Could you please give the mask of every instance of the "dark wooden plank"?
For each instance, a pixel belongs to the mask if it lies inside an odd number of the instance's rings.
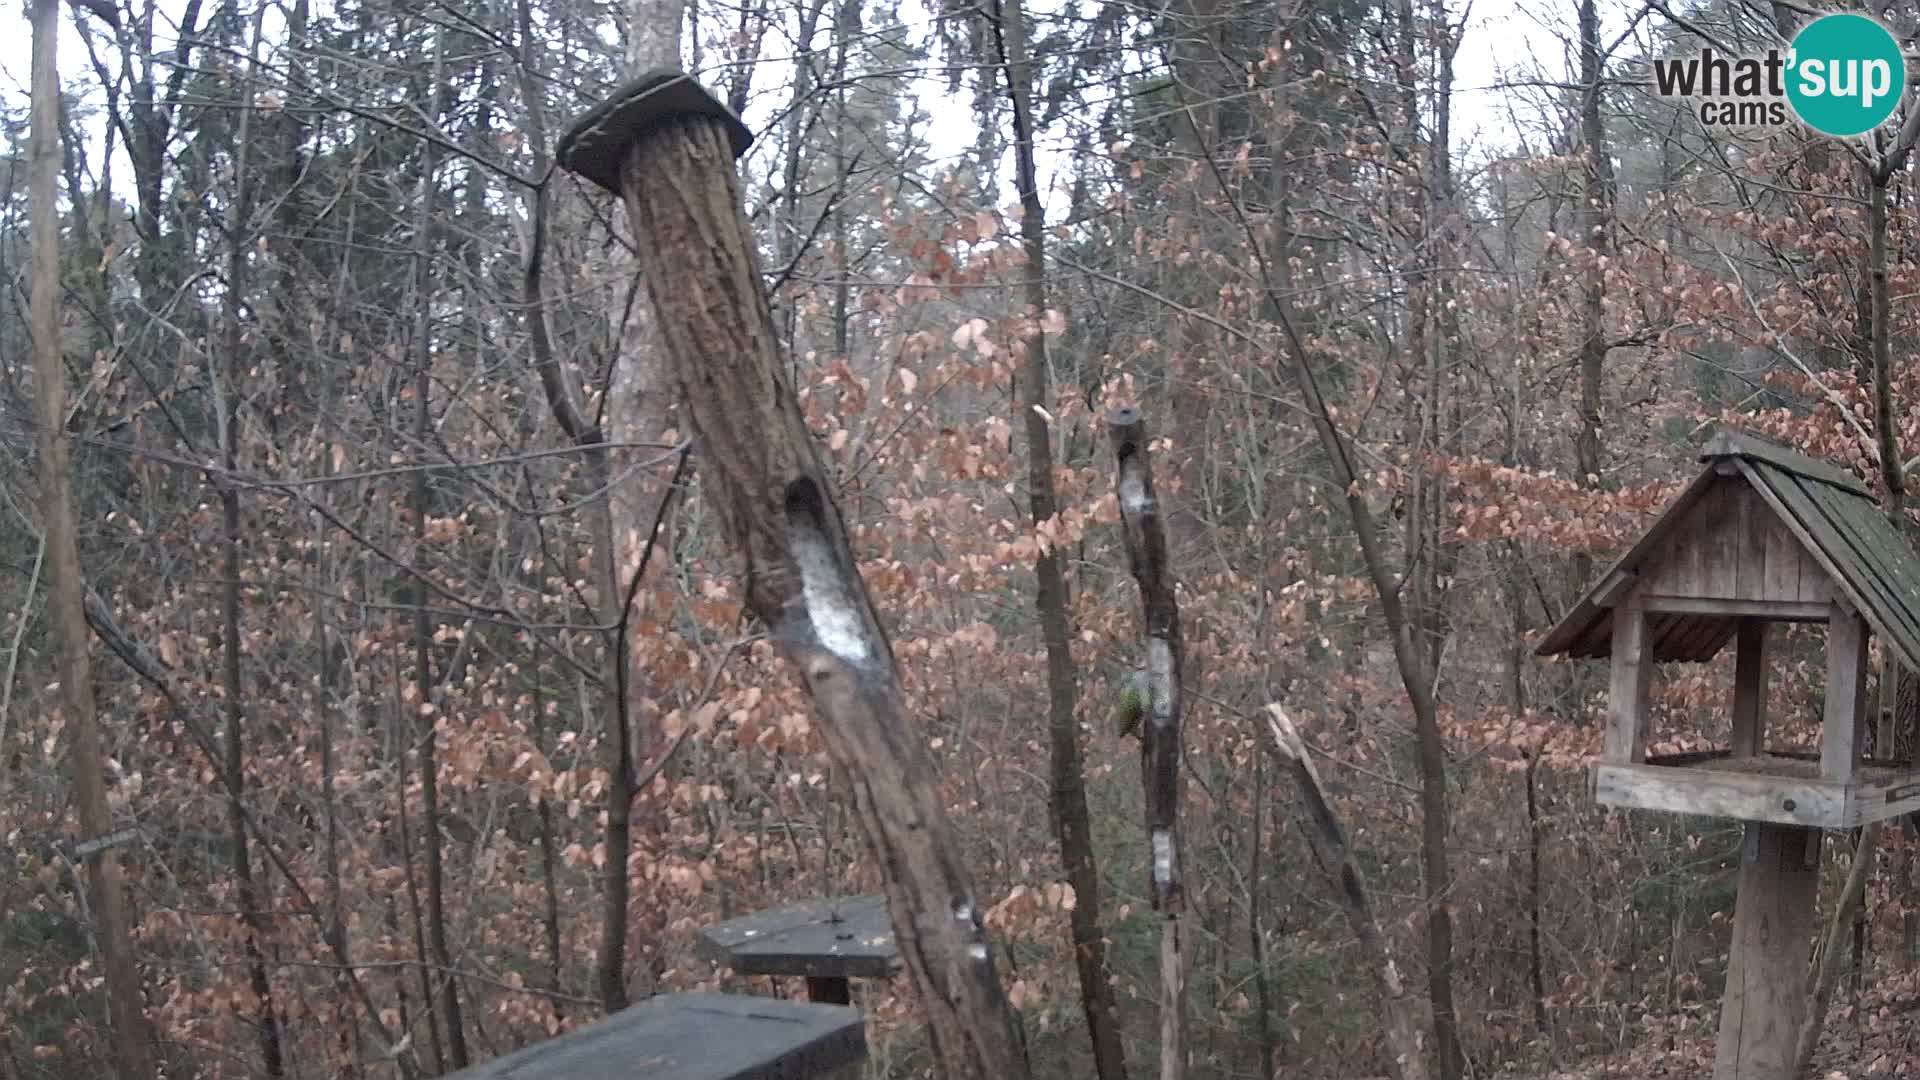
[[[1871,491],[1862,480],[1849,471],[1782,446],[1741,432],[1723,430],[1716,433],[1701,451],[1700,460],[1707,461],[1730,456],[1744,457],[1863,496],[1871,497]]]
[[[699,932],[699,947],[703,954],[741,974],[879,978],[888,978],[899,968],[898,950],[884,896],[871,895],[818,900],[720,922]]]
[[[690,993],[658,996],[642,1002],[598,1022],[453,1075],[455,1080],[807,1080],[865,1060],[864,1019],[855,1011],[842,1007],[736,995]]]
[[[1737,496],[1745,494],[1747,486],[1745,480],[1735,475],[1722,478],[1712,491],[1712,500],[1707,509],[1712,516],[1701,520],[1702,571],[1700,596],[1730,598],[1738,595],[1738,565],[1741,555]]]
[[[1815,603],[1699,597],[1649,595],[1639,598],[1643,608],[1650,612],[1721,618],[1755,617],[1784,622],[1815,622],[1827,619],[1831,602]]]
[[[1767,592],[1765,571],[1766,533],[1772,522],[1772,512],[1761,503],[1744,477],[1739,477],[1737,489],[1732,493],[1734,538],[1737,548],[1733,596],[1745,600],[1778,600],[1797,599],[1797,590],[1794,596],[1772,596]]]
[[[1855,566],[1849,550],[1844,544],[1835,548],[1835,538],[1822,510],[1810,499],[1792,475],[1742,461],[1740,467],[1753,483],[1755,490],[1768,504],[1828,579],[1837,597],[1861,609],[1869,606],[1860,593],[1857,582],[1841,569],[1841,560],[1849,569]]]
[[[1765,511],[1768,527],[1762,536],[1765,557],[1763,595],[1784,600],[1805,600],[1805,589],[1801,581],[1802,567],[1812,562],[1802,544],[1779,519],[1778,511],[1764,500],[1761,493],[1753,488],[1750,481],[1749,494]]]
[[[1920,656],[1920,612],[1915,605],[1920,603],[1920,561],[1876,504],[1823,492],[1822,501],[1830,513],[1854,540],[1863,557],[1865,569],[1889,587],[1884,592],[1888,607],[1884,612],[1863,611],[1900,652]]]
[[[1920,644],[1920,615],[1911,606],[1920,599],[1920,567],[1915,566],[1911,553],[1872,503],[1832,492],[1820,485],[1794,482],[1802,495],[1823,514],[1836,562],[1862,601],[1855,606],[1900,651],[1911,651]]]
[[[1595,624],[1610,623],[1609,610],[1593,604],[1593,593],[1604,586],[1614,571],[1634,569],[1666,549],[1672,538],[1672,534],[1693,504],[1716,479],[1711,469],[1703,471],[1649,528],[1625,555],[1596,580],[1593,586],[1541,640],[1536,647],[1536,655],[1547,656],[1562,654],[1595,631]],[[1606,653],[1578,653],[1583,656],[1602,656]],[[1605,640],[1611,642],[1609,631]]]

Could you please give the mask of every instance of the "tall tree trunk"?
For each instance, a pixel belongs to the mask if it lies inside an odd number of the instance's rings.
[[[1095,1071],[1102,1080],[1122,1080],[1125,1074],[1124,1056],[1108,973],[1100,914],[1099,877],[1093,850],[1076,709],[1077,674],[1071,652],[1067,586],[1060,552],[1048,546],[1036,560],[1036,600],[1047,659],[1052,809],[1066,875],[1078,898],[1070,918],[1083,1007],[1094,1054]],[[1017,190],[1022,208],[1021,227],[1025,251],[1025,297],[1032,323],[1026,342],[1018,403],[1026,443],[1029,513],[1035,526],[1051,521],[1057,513],[1050,417],[1052,403],[1046,339],[1039,326],[1048,304],[1044,210],[1037,190],[1031,88],[1031,66],[1026,43],[1025,14],[1021,0],[997,0],[992,9],[1000,62],[1004,67],[1013,117]],[[1163,1069],[1169,1078],[1185,1075],[1184,1023],[1177,1022],[1183,1006],[1178,1000],[1163,1003],[1177,1021],[1163,1027]],[[1182,994],[1178,976],[1162,993]],[[1176,955],[1171,961],[1178,972],[1186,957]],[[1163,839],[1170,850],[1174,839],[1170,830]],[[1177,729],[1172,733],[1177,761]]]
[[[904,967],[921,999],[935,1061],[946,1076],[1022,1080],[1029,1074],[1021,1035],[998,977],[981,909],[952,831],[923,737],[906,714],[895,660],[856,564],[848,529],[832,497],[832,485],[783,366],[732,160],[746,132],[709,97],[699,101],[709,118],[680,115],[663,125],[651,93],[658,83],[633,86],[578,119],[562,141],[561,161],[622,193],[639,237],[640,266],[665,344],[664,354],[693,436],[706,454],[702,465],[724,532],[744,564],[740,594],[786,657],[799,668],[820,716],[829,752],[854,786],[854,806],[882,878]],[[612,147],[616,165],[600,159]]]
[[[32,275],[29,315],[35,365],[38,447],[51,616],[59,641],[59,671],[62,708],[73,730],[73,790],[82,841],[101,837],[112,831],[89,651],[74,496],[70,440],[66,430],[67,397],[59,315],[60,259],[56,186],[61,156],[58,115],[60,91],[57,69],[58,3],[39,0],[32,5],[31,111],[29,192]],[[88,884],[105,979],[110,1034],[122,1080],[150,1080],[156,1075],[153,1048],[132,944],[122,870],[116,850],[108,847],[85,856]]]
[[[419,765],[423,819],[421,827],[426,865],[426,917],[440,1014],[444,1024],[448,1067],[458,1071],[469,1064],[457,979],[454,979],[446,911],[442,818],[438,790],[437,731],[441,717],[435,698],[432,659],[434,627],[423,593],[415,607],[413,626]],[[433,240],[435,233],[437,147],[424,140],[414,235],[413,270],[414,434],[416,447],[432,446],[431,396],[433,359],[431,311],[434,293]],[[431,511],[430,470],[420,469],[413,474],[410,508],[418,553],[427,551],[427,519]],[[446,87],[441,75],[445,44],[443,30],[436,35],[433,75],[434,96],[429,115],[437,122],[444,111]]]
[[[225,473],[218,482],[224,529],[222,600],[223,704],[225,727],[224,764],[236,890],[245,934],[243,947],[254,997],[265,1072],[270,1078],[284,1075],[280,1028],[263,948],[265,934],[257,885],[252,871],[245,806],[244,693],[241,664],[241,549],[243,538],[239,488],[236,483],[244,379],[249,369],[245,305],[250,291],[250,261],[252,94],[259,41],[258,24],[250,40],[247,73],[242,79],[234,169],[235,192],[227,226],[229,253],[223,303],[225,373],[212,375],[222,464]]]
[[[1594,265],[1583,276],[1578,362],[1579,378],[1579,423],[1575,446],[1576,484],[1591,488],[1599,488],[1604,467],[1601,435],[1604,370],[1609,351],[1604,320],[1605,273],[1598,263],[1609,255],[1614,201],[1614,180],[1612,160],[1602,112],[1605,59],[1601,49],[1597,0],[1579,0],[1577,18],[1580,37],[1581,135],[1585,155],[1584,188],[1575,221]],[[1592,556],[1582,553],[1574,557],[1571,577],[1578,584],[1592,579]]]

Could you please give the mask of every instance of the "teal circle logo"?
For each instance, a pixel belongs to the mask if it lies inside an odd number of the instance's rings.
[[[1787,97],[1793,110],[1806,125],[1823,134],[1840,137],[1860,136],[1888,121],[1906,91],[1905,59],[1894,35],[1882,23],[1861,14],[1841,13],[1823,16],[1808,23],[1794,37],[1788,59]]]

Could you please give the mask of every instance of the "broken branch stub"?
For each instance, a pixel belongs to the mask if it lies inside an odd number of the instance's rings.
[[[677,72],[655,72],[634,81],[576,121],[558,146],[561,164],[622,195],[637,239],[636,261],[655,314],[671,385],[700,454],[699,467],[729,541],[743,559],[744,602],[799,670],[817,707],[829,753],[851,778],[857,818],[881,871],[901,960],[926,1010],[930,1038],[945,1076],[1022,1080],[1028,1073],[1010,1006],[1000,986],[979,907],[941,800],[924,739],[907,715],[890,648],[860,574],[827,474],[784,368],[732,161],[751,138],[735,116],[701,87]]]

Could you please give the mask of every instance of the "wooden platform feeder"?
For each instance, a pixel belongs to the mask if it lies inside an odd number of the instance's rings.
[[[1879,634],[1885,654],[1920,668],[1920,562],[1884,516],[1866,485],[1844,470],[1750,436],[1722,431],[1701,452],[1706,468],[1647,532],[1540,643],[1538,654],[1611,659],[1610,705],[1603,755],[1592,771],[1593,796],[1604,805],[1741,820],[1746,827],[1715,1080],[1787,1080],[1796,1032],[1806,1007],[1806,968],[1816,898],[1821,830],[1850,828],[1920,809],[1920,772],[1907,763],[1863,760],[1868,634]],[[1655,662],[1710,660],[1731,642],[1736,650],[1729,736],[1724,748],[1662,757],[1647,755],[1649,680]],[[1775,623],[1825,623],[1827,680],[1818,755],[1768,746],[1765,708],[1770,627]]]
[[[899,969],[899,952],[884,898],[874,895],[820,900],[754,914],[722,922],[699,932],[700,948],[706,955],[740,975],[805,976],[810,1001],[832,1004],[851,1004],[851,978],[889,978]]]
[[[853,1067],[867,1057],[863,1018],[847,1008],[740,995],[689,993],[653,997],[593,1024],[452,1075],[448,1080],[810,1080]]]

